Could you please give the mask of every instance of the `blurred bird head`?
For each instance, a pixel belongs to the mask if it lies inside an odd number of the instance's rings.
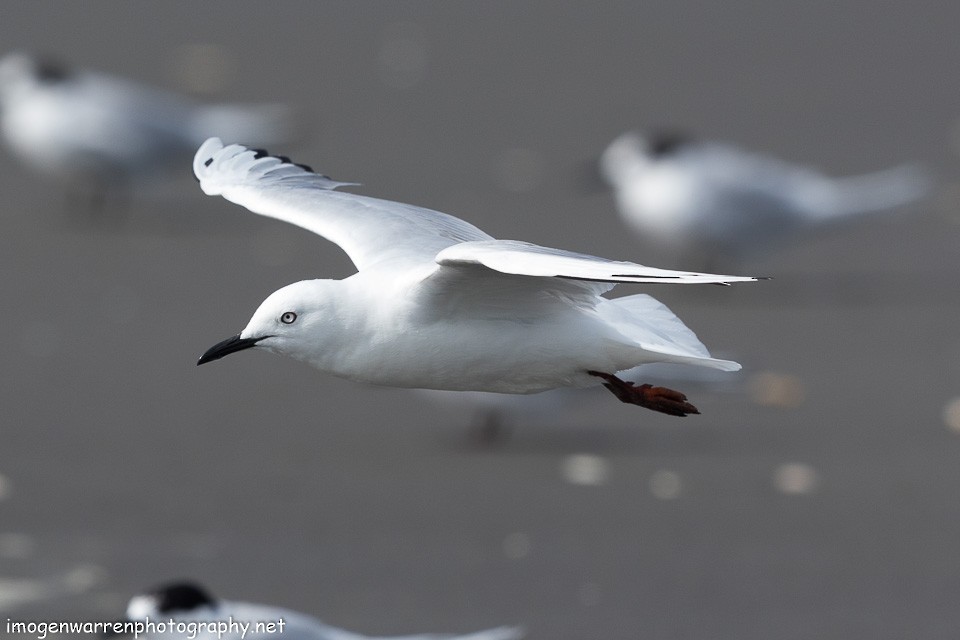
[[[142,620],[149,617],[154,619],[178,613],[193,612],[200,609],[216,606],[216,601],[204,588],[195,583],[188,581],[176,581],[160,585],[143,594],[133,597],[128,604],[126,615],[129,620]]]
[[[600,176],[612,187],[629,180],[631,176],[662,159],[670,156],[692,140],[688,135],[673,129],[662,129],[644,133],[629,131],[619,136],[609,144],[601,156],[598,163]]]
[[[18,91],[42,84],[53,84],[61,82],[69,78],[70,74],[66,66],[54,59],[30,55],[22,52],[12,52],[0,58],[0,100],[4,100],[16,95]]]

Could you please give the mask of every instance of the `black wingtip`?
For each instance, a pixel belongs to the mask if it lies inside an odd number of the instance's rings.
[[[251,148],[250,151],[253,152],[253,159],[256,160],[268,157],[274,157],[282,163],[297,167],[309,173],[317,173],[313,168],[306,164],[293,162],[288,156],[282,155],[275,155],[262,148]],[[207,161],[206,166],[209,166],[209,162],[212,162],[212,159]],[[329,179],[331,179],[327,176],[320,176]]]

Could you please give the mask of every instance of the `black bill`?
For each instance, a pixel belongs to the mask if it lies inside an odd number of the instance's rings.
[[[242,338],[239,334],[218,343],[206,351],[200,358],[197,364],[198,366],[221,358],[232,353],[253,347],[261,340],[269,336],[264,336],[253,338]]]

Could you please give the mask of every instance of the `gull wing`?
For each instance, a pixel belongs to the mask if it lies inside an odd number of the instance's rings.
[[[469,241],[448,247],[436,256],[437,265],[434,271],[422,281],[418,293],[430,299],[420,308],[429,309],[438,317],[451,318],[477,316],[523,322],[553,317],[559,307],[567,307],[571,304],[584,308],[595,308],[606,300],[601,295],[620,283],[726,284],[757,279],[752,277],[721,275],[659,269],[628,262],[609,260],[598,257],[509,240]]]
[[[256,213],[288,222],[314,232],[340,246],[360,271],[386,261],[430,264],[439,251],[457,243],[493,239],[489,235],[463,220],[447,214],[415,206],[336,191],[338,187],[352,184],[334,181],[282,156],[270,156],[266,152],[237,145],[224,146],[219,138],[209,138],[197,151],[193,167],[202,189],[207,195],[219,195]]]
[[[757,281],[755,277],[724,275],[660,269],[629,262],[611,260],[584,254],[540,246],[524,242],[505,240],[489,240],[464,242],[445,248],[436,255],[436,262],[442,267],[453,267],[471,265],[480,265],[504,274],[612,283],[730,284],[734,282]]]

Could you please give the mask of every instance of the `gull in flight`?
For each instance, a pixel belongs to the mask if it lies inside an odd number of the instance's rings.
[[[291,126],[289,110],[282,105],[199,104],[184,96],[93,71],[69,69],[63,65],[22,53],[10,53],[0,58],[0,131],[10,151],[33,168],[66,184],[74,193],[89,196],[91,208],[99,210],[108,192],[121,191],[134,182],[143,183],[188,162],[198,146],[211,135],[227,136],[254,144],[267,144],[287,139]]]
[[[523,635],[520,629],[513,627],[501,627],[464,635],[442,634],[428,634],[376,639],[330,626],[306,614],[267,605],[214,599],[203,587],[191,582],[171,582],[132,598],[127,606],[126,617],[132,623],[145,623],[148,619],[155,625],[173,620],[178,625],[171,629],[165,627],[162,633],[139,632],[141,637],[156,638],[188,638],[192,640],[275,640],[279,638],[290,640],[519,640]]]
[[[702,256],[710,264],[782,246],[810,231],[826,228],[868,213],[894,208],[921,198],[929,189],[930,181],[925,172],[913,164],[853,177],[833,178],[806,167],[794,165],[717,142],[695,141],[675,132],[645,135],[630,131],[616,138],[602,154],[599,167],[602,178],[613,188],[618,210],[627,224],[657,245]]]
[[[698,412],[682,393],[667,388],[627,382],[615,373],[649,362],[684,363],[729,371],[741,369],[736,362],[712,358],[704,345],[667,307],[646,294],[610,299],[601,296],[619,283],[733,283],[757,278],[665,270],[508,240],[497,240],[462,219],[424,208],[337,191],[342,184],[287,159],[212,138],[198,148],[193,169],[205,194],[219,195],[254,212],[304,227],[341,246],[359,271],[343,280],[317,279],[288,284],[265,299],[241,333],[210,348],[198,361],[198,365],[256,346],[304,361],[323,371],[356,381],[399,387],[526,394],[561,387],[585,387],[603,383],[619,400],[677,416]]]

